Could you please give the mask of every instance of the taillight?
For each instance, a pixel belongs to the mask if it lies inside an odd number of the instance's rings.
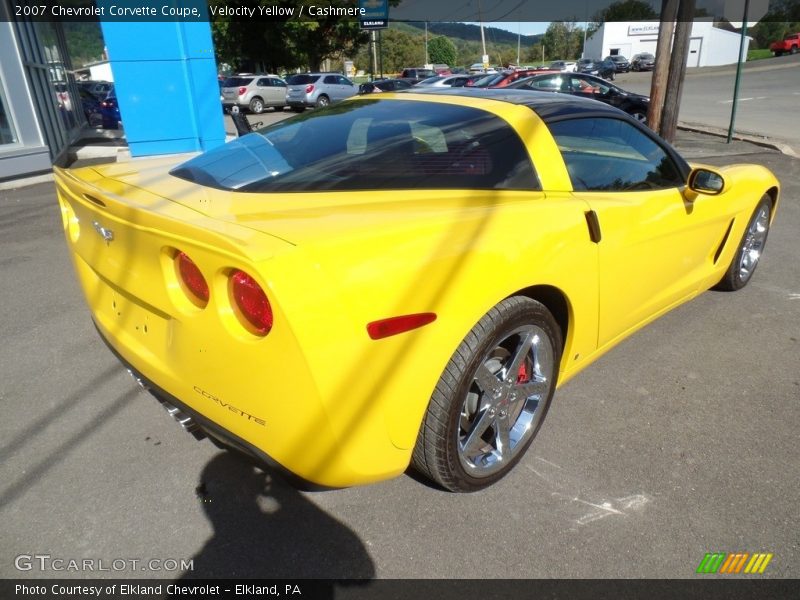
[[[308,84],[305,89],[305,93],[307,94],[312,93],[314,89],[314,85],[312,84]]]
[[[239,87],[238,90],[238,94],[240,95],[244,95],[246,92],[247,88],[245,87]]]
[[[270,303],[264,291],[254,279],[246,273],[240,270],[235,270],[230,277],[230,294],[240,315],[244,320],[243,325],[254,334],[264,336],[268,334],[273,325],[273,315]]]
[[[209,299],[209,287],[204,277],[199,269],[193,261],[183,252],[178,252],[174,259],[181,281],[187,294],[192,301],[201,308],[205,307]]]

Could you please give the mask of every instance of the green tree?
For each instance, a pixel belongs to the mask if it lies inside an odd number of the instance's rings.
[[[573,59],[580,56],[583,42],[583,29],[577,26],[574,21],[553,21],[549,26],[542,38],[542,42],[545,46],[546,60],[559,59]]]
[[[428,54],[430,62],[436,64],[446,64],[450,66],[456,65],[457,55],[456,47],[450,39],[444,36],[438,36],[431,39],[428,44]]]

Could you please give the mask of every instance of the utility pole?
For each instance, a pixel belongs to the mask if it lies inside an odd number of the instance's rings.
[[[662,118],[660,128],[660,135],[671,143],[674,139],[677,126],[678,114],[684,78],[695,9],[696,0],[680,0],[670,65]]]
[[[661,122],[668,76],[672,42],[679,0],[662,0],[658,38],[656,52],[656,59],[651,81],[650,102],[647,117],[647,122],[654,131],[661,134]]]

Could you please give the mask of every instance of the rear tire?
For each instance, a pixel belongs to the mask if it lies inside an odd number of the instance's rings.
[[[795,54],[798,52],[798,47],[796,46],[792,46],[790,50],[790,54],[794,55]]]
[[[330,99],[325,95],[320,95],[317,100],[315,106],[318,108],[322,108],[326,107],[331,104],[330,103]]]
[[[448,363],[434,391],[420,430],[413,454],[413,466],[417,471],[449,491],[470,492],[486,488],[506,475],[522,457],[536,435],[544,419],[555,389],[562,348],[561,332],[552,315],[541,303],[526,297],[507,298],[490,310],[469,332]]]
[[[722,280],[713,288],[722,291],[736,291],[745,287],[750,280],[759,262],[768,237],[772,204],[772,198],[766,193],[758,203],[749,221],[736,253]]]

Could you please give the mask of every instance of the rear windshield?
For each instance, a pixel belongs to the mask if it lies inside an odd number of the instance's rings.
[[[339,104],[325,110],[318,110],[278,123],[195,157],[172,170],[170,174],[208,187],[239,192],[288,192],[333,190],[338,191],[376,189],[541,189],[524,145],[514,130],[503,120],[489,113],[471,107],[400,100],[366,100]]]
[[[652,54],[645,53],[640,55],[640,57],[643,59],[654,59],[654,57]]]
[[[304,85],[316,82],[319,78],[319,75],[298,74],[290,76],[286,81],[288,85]]]
[[[235,87],[246,86],[253,81],[253,77],[229,77],[223,82],[223,87]]]

